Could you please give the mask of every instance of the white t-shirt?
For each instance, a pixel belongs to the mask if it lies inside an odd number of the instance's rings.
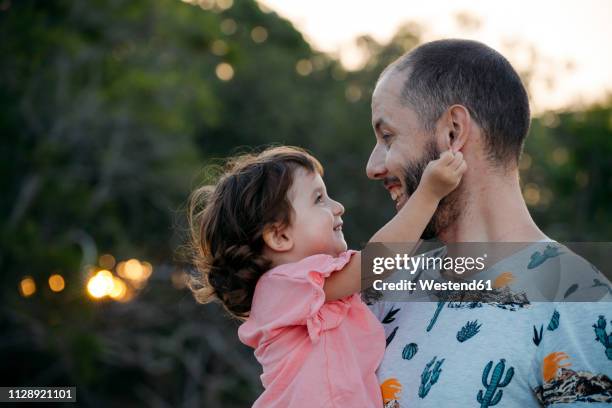
[[[549,251],[571,278],[561,279],[558,290],[567,301],[594,287],[610,291],[600,302],[529,302],[512,307],[478,302],[394,302],[379,301],[369,306],[384,326],[388,345],[383,360],[377,372],[386,407],[516,407],[527,408],[563,403],[562,407],[592,407],[601,403],[612,404],[612,287],[607,279],[588,262],[555,242],[537,242],[501,261],[482,273],[485,279],[498,277],[503,273],[512,273],[512,286],[529,287],[529,283],[546,265],[547,259],[534,257],[536,250],[543,254],[547,246],[559,247]],[[578,276],[579,282],[569,281]]]

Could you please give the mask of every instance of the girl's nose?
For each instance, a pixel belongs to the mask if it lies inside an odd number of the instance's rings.
[[[334,209],[334,213],[335,215],[339,215],[341,216],[344,212],[345,210],[342,204],[334,200],[331,201],[333,201]]]

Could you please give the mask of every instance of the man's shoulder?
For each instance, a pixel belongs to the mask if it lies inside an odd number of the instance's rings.
[[[592,263],[598,260],[593,259],[593,251],[590,251],[589,243],[576,243],[566,244],[551,240],[535,242],[512,258],[511,262],[522,278],[521,284],[530,291],[530,301],[583,302],[591,302],[606,301],[612,293],[612,285],[609,279]],[[601,256],[595,254],[596,258]]]
[[[597,276],[598,275],[605,279],[609,281],[603,274],[591,261],[586,259],[582,256],[578,254],[571,249],[565,245],[559,244],[564,252],[563,262],[565,266],[572,267],[578,269],[583,270],[591,275]]]
[[[557,247],[560,254],[560,258],[561,266],[564,270],[575,271],[580,273],[586,277],[593,279],[602,283],[611,284],[610,280],[605,276],[603,272],[598,269],[592,261],[598,261],[600,256],[596,254],[597,259],[587,259],[581,255],[575,252],[566,245],[556,242]],[[583,244],[588,245],[588,242]]]

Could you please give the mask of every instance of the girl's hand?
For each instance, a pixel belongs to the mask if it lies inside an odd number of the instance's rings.
[[[450,150],[442,153],[439,159],[429,162],[424,172],[418,188],[426,191],[435,199],[439,200],[451,192],[458,186],[461,179],[467,168],[467,165],[461,152],[456,152],[454,155]]]

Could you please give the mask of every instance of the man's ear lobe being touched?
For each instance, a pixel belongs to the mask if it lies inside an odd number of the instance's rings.
[[[446,116],[446,128],[447,134],[443,136],[447,139],[445,141],[449,150],[453,152],[461,151],[466,143],[471,131],[472,121],[469,111],[462,105],[452,105],[448,110]]]
[[[268,226],[264,229],[263,235],[263,239],[266,245],[272,250],[278,252],[284,252],[288,251],[292,249],[294,244],[290,228],[279,223],[275,223]]]

